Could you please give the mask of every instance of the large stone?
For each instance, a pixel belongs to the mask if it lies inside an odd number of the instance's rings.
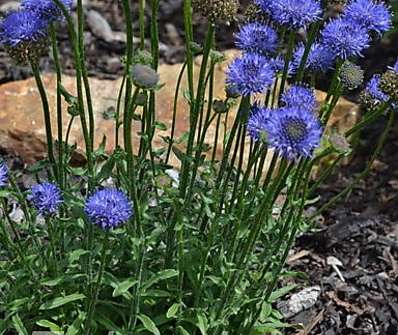
[[[41,101],[33,78],[25,80],[7,83],[0,86],[0,147],[10,153],[21,156],[28,165],[46,156],[45,134]],[[91,91],[93,99],[93,107],[95,114],[95,145],[98,146],[105,135],[107,139],[106,149],[109,153],[115,147],[114,120],[104,117],[107,111],[115,108],[117,95],[122,79],[112,81],[90,78]],[[161,82],[166,85],[157,93],[156,109],[157,119],[171,128],[173,109],[173,103],[177,77],[183,65],[177,64],[175,65],[161,65],[159,71]],[[334,113],[330,124],[342,131],[350,127],[357,119],[357,109],[356,105],[344,99],[341,99]],[[188,106],[183,94],[187,86],[186,80],[184,75],[177,106],[178,114],[176,128],[176,136],[178,137],[188,130],[189,116]],[[56,98],[55,91],[56,79],[54,74],[44,74],[43,81],[46,86],[51,112],[54,137],[57,131],[56,124],[55,102]],[[215,73],[214,98],[222,99],[225,95],[224,90],[225,72],[227,61],[217,66]],[[73,125],[70,138],[70,143],[77,143],[78,149],[83,150],[84,145],[80,122],[77,117]],[[75,94],[76,90],[75,78],[63,75],[62,84],[70,93]],[[154,139],[154,146],[158,147],[165,144],[160,136],[169,136],[169,130],[157,132]],[[66,103],[62,102],[65,111],[63,115],[64,122],[63,127],[65,133],[70,117],[66,112]],[[213,124],[208,131],[207,139],[209,143],[213,143],[215,128]],[[134,143],[138,144],[139,123],[134,121]],[[230,111],[227,125],[231,126],[235,113]],[[317,92],[318,101],[324,101],[325,93]],[[226,52],[227,60],[231,59],[235,51]],[[221,140],[217,154],[221,156]],[[195,71],[195,83],[199,72]]]

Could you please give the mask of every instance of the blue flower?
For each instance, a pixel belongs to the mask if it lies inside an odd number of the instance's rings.
[[[276,0],[272,1],[268,0],[257,0],[256,3],[268,14],[269,14],[274,21],[280,24],[294,29],[303,28],[314,22],[318,21],[320,19],[322,12],[320,2],[316,0]]]
[[[375,101],[375,103],[380,103],[387,102],[389,99],[388,95],[382,92],[379,86],[381,77],[379,74],[375,74],[369,81],[365,89],[365,90]]]
[[[128,221],[133,214],[133,211],[129,200],[125,193],[115,188],[106,188],[96,192],[87,199],[84,210],[91,223],[97,225],[106,230],[117,227]]]
[[[280,155],[289,160],[293,160],[301,157],[308,158],[312,157],[313,151],[319,146],[323,130],[321,126],[320,122],[313,112],[299,108],[289,108],[285,107],[274,110],[260,109],[256,115],[259,124],[257,127],[263,133],[268,145],[278,151]]]
[[[377,3],[371,0],[356,0],[348,4],[344,12],[344,18],[360,25],[368,31],[374,31],[380,35],[385,32],[391,29],[392,25],[392,20],[391,13],[389,9],[386,5],[381,2]]]
[[[267,108],[260,108],[256,102],[252,107],[250,116],[248,120],[247,126],[247,130],[250,137],[256,142],[260,140],[266,140],[265,126],[268,119],[272,113],[272,110]]]
[[[334,51],[335,55],[345,60],[354,56],[362,56],[362,51],[369,46],[370,39],[366,29],[359,25],[353,22],[339,18],[329,22],[324,28],[321,34],[323,39],[322,43]]]
[[[240,57],[235,59],[230,65],[227,71],[226,84],[234,87],[241,95],[246,96],[256,93],[263,93],[268,87],[272,85],[274,79],[275,73],[273,68],[270,64],[266,57],[253,53],[247,53]]]
[[[33,42],[38,42],[47,37],[47,33],[48,23],[32,11],[23,10],[21,11],[14,12],[5,17],[0,24],[0,41],[4,46],[12,48],[16,47],[23,43],[29,44]]]
[[[284,107],[299,108],[305,109],[311,111],[315,109],[317,103],[315,95],[313,90],[309,88],[304,86],[295,85],[290,87],[287,91],[283,93],[281,97],[281,101],[284,105]]]
[[[58,7],[54,0],[23,0],[21,4],[22,8],[37,13],[41,18],[46,19],[50,21],[58,21],[63,20],[64,16],[60,7]],[[59,0],[64,5],[67,10],[71,10],[72,4],[72,0]]]
[[[285,60],[283,56],[281,55],[279,55],[274,58],[269,59],[270,64],[276,73],[283,73],[285,65]],[[292,62],[289,62],[288,69],[288,76],[292,75],[294,72],[294,66]]]
[[[3,162],[1,162],[0,165],[0,187],[3,187],[7,185],[8,181],[8,169],[7,165]]]
[[[53,214],[57,212],[60,205],[63,201],[62,200],[61,192],[57,185],[50,183],[46,182],[46,183],[37,184],[31,187],[30,191],[30,195],[28,196],[28,200],[31,201],[34,206],[41,215],[46,216]]]
[[[269,26],[265,25],[255,22],[246,24],[241,27],[239,32],[235,36],[236,42],[236,46],[242,50],[249,52],[253,52],[261,54],[267,54],[275,52],[278,44],[278,36],[275,30]]]
[[[333,67],[336,55],[330,48],[325,45],[318,42],[316,42],[311,45],[310,49],[305,66],[305,68],[311,71],[316,72],[325,72]],[[292,63],[295,71],[297,71],[301,63],[304,53],[305,49],[305,45],[301,43],[295,50]]]

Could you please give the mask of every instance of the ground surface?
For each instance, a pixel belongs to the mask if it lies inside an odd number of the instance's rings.
[[[302,287],[318,285],[322,288],[320,297],[312,307],[288,319],[292,323],[302,323],[308,327],[304,330],[292,330],[290,334],[318,334],[327,335],[344,334],[394,335],[398,334],[398,161],[398,125],[396,125],[384,150],[368,178],[359,184],[348,198],[338,204],[336,208],[324,214],[324,218],[316,232],[308,233],[298,239],[290,265],[292,269],[305,272],[310,277],[305,281],[294,280]],[[114,78],[120,75],[122,70],[120,59],[124,51],[124,44],[118,36],[106,42],[100,34],[109,29],[101,20],[95,20],[94,26],[88,28],[85,37],[88,45],[87,54],[90,74],[102,78]],[[183,42],[181,7],[182,0],[163,0],[160,9],[161,62],[173,63],[181,61],[183,56]],[[363,133],[359,145],[359,151],[350,166],[343,169],[330,180],[319,192],[320,202],[324,202],[335,194],[347,184],[355,173],[361,170],[383,125],[383,121]],[[372,48],[363,64],[368,71],[367,75],[382,70],[398,56],[398,38],[393,36]],[[119,2],[110,0],[102,1],[89,1],[91,10],[97,11],[117,34],[123,31],[123,19]],[[0,83],[24,78],[30,75],[29,69],[14,66],[4,51],[0,49]],[[66,73],[71,73],[73,66],[70,49],[66,34],[61,31],[59,39]],[[228,48],[232,46],[232,27],[219,27],[219,48]],[[340,269],[344,282],[338,276],[336,272],[326,261],[328,256],[333,256],[342,262]],[[195,21],[198,42],[203,39],[205,23],[199,19]],[[51,61],[46,57],[42,62],[42,68],[48,71],[52,69]],[[22,168],[17,159],[11,159],[15,168]],[[0,7],[11,1],[0,0]],[[149,10],[146,18],[150,17]]]

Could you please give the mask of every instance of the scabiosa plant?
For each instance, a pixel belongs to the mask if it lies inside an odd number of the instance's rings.
[[[335,55],[344,60],[356,56],[362,56],[362,51],[369,47],[370,39],[366,29],[354,22],[339,18],[329,22],[321,32],[323,40],[322,42],[335,52]]]
[[[272,85],[274,79],[275,73],[274,69],[266,57],[255,53],[246,53],[232,62],[228,68],[227,73],[226,84],[234,87],[241,95],[246,96],[256,93],[263,93],[268,87]]]
[[[256,127],[265,133],[265,137],[268,145],[278,151],[280,155],[289,160],[297,159],[301,157],[310,158],[314,150],[319,146],[323,130],[321,126],[320,122],[313,112],[302,108],[294,108],[285,107],[274,110],[261,109],[255,114],[257,119],[264,123]],[[255,140],[261,136],[259,135],[255,136],[256,132],[252,131],[248,134]]]
[[[311,45],[307,60],[306,59],[305,69],[314,72],[325,72],[333,67],[336,56],[334,52],[326,45],[318,42],[316,42]],[[293,58],[292,65],[295,71],[297,71],[301,63],[305,50],[305,44],[301,43],[294,52]]]
[[[31,60],[35,60],[42,55],[47,45],[46,41],[47,35],[48,22],[34,12],[26,10],[13,12],[3,19],[0,24],[0,42],[7,50],[12,58],[19,63],[25,63]]]
[[[58,210],[62,202],[63,202],[61,192],[57,185],[52,183],[47,182],[39,184],[33,185],[30,190],[30,194],[27,199],[32,203],[38,212],[43,216],[47,216],[55,214]]]
[[[361,26],[369,31],[374,31],[380,35],[385,32],[389,30],[392,26],[392,19],[390,11],[386,5],[381,2],[377,2],[370,0],[355,0],[348,4],[344,12],[344,18],[353,22]]]
[[[23,0],[21,3],[22,8],[36,13],[42,18],[47,20],[51,22],[63,20],[64,16],[61,9],[54,0]],[[72,6],[72,0],[61,0],[61,2],[67,10],[70,10]]]
[[[319,20],[322,12],[320,2],[316,0],[278,0],[274,1],[266,0],[257,0],[257,2],[265,12],[269,14],[273,20],[279,24],[296,29],[305,27],[314,22]]]
[[[366,92],[374,99],[376,103],[382,103],[388,101],[388,95],[382,92],[380,88],[380,81],[381,77],[379,74],[375,74],[369,81],[365,89],[365,93]]]
[[[118,227],[129,220],[133,214],[133,211],[129,200],[124,192],[114,188],[105,188],[94,193],[87,199],[84,210],[91,223],[97,225],[103,229],[107,230]]]
[[[8,179],[8,169],[7,165],[3,162],[0,162],[0,187],[3,187],[7,185]]]
[[[265,55],[275,52],[278,45],[278,36],[276,32],[272,27],[255,22],[246,24],[241,27],[239,32],[235,35],[236,45],[239,48],[247,52],[253,52]]]
[[[290,87],[287,91],[283,93],[281,97],[281,101],[285,107],[300,108],[312,111],[316,106],[316,100],[314,90],[310,88],[303,86],[295,85]]]

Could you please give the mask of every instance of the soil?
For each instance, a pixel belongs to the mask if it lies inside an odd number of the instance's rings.
[[[308,280],[293,279],[301,288],[316,285],[321,286],[321,295],[314,306],[288,319],[288,323],[305,325],[305,329],[292,329],[289,334],[303,335],[312,334],[333,335],[337,334],[398,335],[398,158],[398,124],[396,124],[381,155],[375,164],[369,176],[355,187],[350,196],[337,204],[334,209],[325,213],[316,230],[299,237],[291,259],[296,259],[289,263],[292,270],[308,273]],[[184,53],[181,7],[182,0],[162,0],[160,4],[159,22],[160,26],[161,62],[168,63],[182,62]],[[123,55],[125,46],[120,40],[106,41],[87,28],[85,37],[87,45],[88,68],[90,75],[102,78],[114,78],[121,75],[122,67],[120,59]],[[342,169],[319,190],[320,201],[316,206],[325,202],[348,184],[355,174],[363,169],[376,139],[383,127],[386,120],[382,120],[377,124],[363,132],[358,144],[357,152],[350,165]],[[362,63],[368,77],[375,72],[380,72],[398,56],[398,34],[393,34],[367,51]],[[123,18],[120,2],[109,0],[90,1],[90,9],[98,11],[109,24],[114,32],[123,32]],[[22,79],[30,76],[29,68],[14,66],[4,50],[0,50],[0,83]],[[60,29],[59,38],[65,73],[73,74],[72,53],[65,33],[66,29]],[[218,47],[224,49],[233,47],[232,35],[237,25],[218,27]],[[195,18],[196,41],[203,40],[206,24],[205,19]],[[339,268],[342,280],[337,273],[326,261],[329,256],[337,258],[342,264]],[[52,71],[51,58],[44,57],[41,64],[43,71]],[[10,162],[16,170],[22,168],[20,160],[10,157]],[[146,13],[147,21],[151,18],[149,7]],[[138,37],[138,24],[134,24],[134,31]],[[4,5],[8,0],[0,0],[0,6]],[[137,14],[136,1],[132,12]],[[139,22],[134,15],[134,23]],[[319,87],[326,86],[321,81]],[[355,93],[351,98],[355,99]]]

